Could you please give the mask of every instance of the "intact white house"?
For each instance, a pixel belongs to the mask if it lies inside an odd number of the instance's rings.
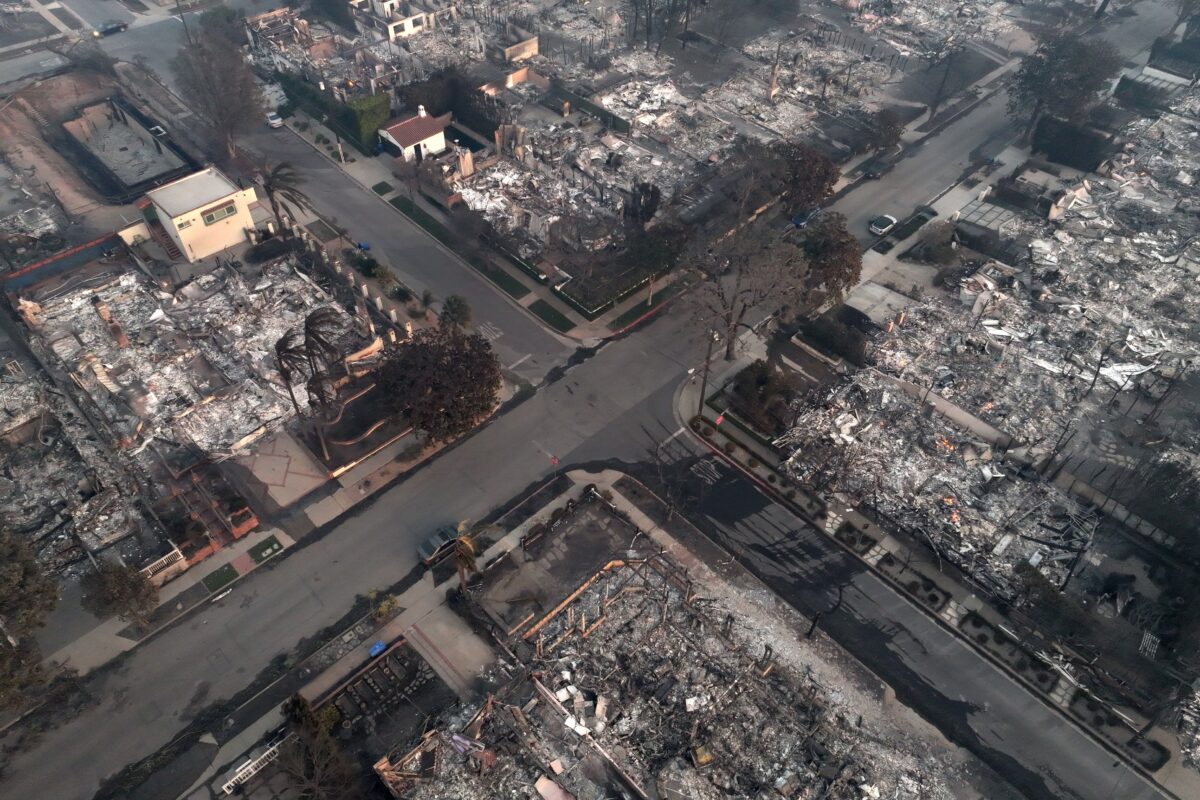
[[[179,179],[147,192],[144,213],[151,225],[157,222],[185,259],[193,263],[247,240],[249,231],[255,227],[249,206],[257,200],[254,188],[241,189],[220,171],[211,167]]]
[[[453,116],[449,113],[439,116],[430,116],[423,106],[419,106],[417,114],[409,118],[391,123],[378,131],[384,150],[398,158],[403,158],[405,162],[420,161],[426,157],[438,155],[445,152],[447,147],[444,133]]]

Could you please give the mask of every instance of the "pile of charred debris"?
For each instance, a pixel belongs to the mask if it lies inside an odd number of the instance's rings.
[[[325,293],[287,261],[268,264],[249,279],[242,269],[226,262],[170,291],[162,289],[131,263],[116,260],[72,273],[70,283],[50,282],[23,292],[17,306],[39,345],[67,370],[96,406],[120,447],[139,452],[159,440],[198,450],[214,459],[239,453],[292,417],[292,409],[274,361],[274,345],[288,331],[302,326],[306,315],[328,303]],[[335,342],[343,353],[362,346],[347,317],[342,340]]]
[[[699,596],[693,579],[590,490],[552,526],[558,531],[575,527],[610,545],[614,532],[626,543],[562,598],[540,597],[534,604],[552,609],[545,615],[526,614],[514,628],[506,620],[524,614],[531,601],[524,582],[507,574],[487,579],[499,589],[482,588],[479,602],[511,650],[506,682],[471,717],[449,714],[416,745],[388,754],[375,769],[394,797],[414,800],[500,798],[716,800],[723,798],[873,798],[903,796],[951,798],[949,775],[928,765],[908,747],[878,740],[872,726],[829,695],[787,645],[778,653],[756,633],[754,619],[736,618],[712,599]],[[548,560],[525,561],[526,579],[558,587],[545,573],[574,570],[562,548],[579,547],[561,539],[547,547]]]
[[[1079,519],[1082,510],[1057,488],[1012,478],[1014,474],[1069,471],[1107,491],[1112,478],[1166,461],[1180,464],[1200,480],[1200,430],[1185,380],[1200,358],[1199,303],[1193,290],[1200,267],[1200,207],[1193,186],[1200,155],[1195,97],[1158,119],[1133,123],[1129,146],[1089,178],[1068,172],[1046,190],[1045,202],[1004,229],[1018,257],[1007,263],[987,257],[944,286],[948,290],[898,314],[878,336],[870,354],[874,366],[803,414],[782,441],[794,447],[791,466],[799,481],[823,480],[938,538],[944,530],[962,542],[938,549],[952,559],[979,566],[998,583],[1014,563],[1031,562],[1058,583],[1086,546],[1086,526],[1070,525],[1070,540],[1039,544],[1046,529],[1063,527],[1030,513],[1030,508],[1053,509],[1057,519]],[[1169,531],[1154,536],[1156,543],[1171,548],[1176,541]],[[1009,531],[1016,519],[1043,531]]]
[[[83,561],[88,551],[93,553],[137,531],[145,523],[123,489],[124,476],[60,392],[33,370],[15,359],[8,361],[0,378],[0,509],[6,530],[23,538],[35,552],[40,563],[49,571],[64,572]]]
[[[860,371],[822,401],[800,411],[793,429],[778,441],[792,452],[786,467],[795,481],[823,492],[842,494],[909,532],[1000,597],[1011,599],[1016,592],[1012,572],[1019,564],[1032,563],[1057,585],[1062,585],[1086,553],[1100,521],[1096,513],[1041,477],[1035,469],[1006,459],[1004,435],[985,426],[962,428],[921,400],[926,392],[871,370]]]

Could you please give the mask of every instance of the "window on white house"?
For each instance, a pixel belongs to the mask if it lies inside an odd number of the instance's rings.
[[[185,221],[181,221],[176,223],[177,230],[182,230],[187,228],[192,225],[192,221],[189,220]]]
[[[230,203],[225,206],[210,210],[203,213],[202,217],[206,225],[211,225],[216,222],[236,214],[236,203]]]

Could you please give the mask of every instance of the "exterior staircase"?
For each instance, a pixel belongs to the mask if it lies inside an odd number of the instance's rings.
[[[183,260],[183,255],[174,242],[166,232],[160,222],[156,221],[148,221],[148,227],[153,239],[166,253],[173,261],[179,261]]]

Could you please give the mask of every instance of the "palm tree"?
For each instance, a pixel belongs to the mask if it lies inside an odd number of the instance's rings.
[[[340,360],[340,353],[333,339],[342,332],[343,325],[340,313],[334,307],[326,306],[314,310],[304,320],[303,341],[304,352],[309,364],[310,375],[315,376],[326,371]]]
[[[460,295],[450,295],[444,300],[439,319],[441,325],[455,329],[460,329],[470,325],[472,313],[467,300]]]
[[[331,406],[336,398],[336,394],[331,377],[326,373],[318,373],[309,378],[306,384],[310,404],[324,408]]]
[[[294,208],[311,208],[311,203],[300,187],[304,180],[289,162],[284,161],[274,164],[265,162],[258,167],[258,181],[266,196],[281,233],[284,227],[281,210],[286,211],[294,219],[296,215]]]
[[[297,330],[290,330],[275,343],[275,358],[277,368],[284,382],[297,416],[301,413],[293,388],[294,380],[302,375],[308,363],[307,355],[305,350],[303,337]]]
[[[421,294],[419,300],[422,310],[428,311],[435,301],[434,293],[429,289],[425,289]]]

